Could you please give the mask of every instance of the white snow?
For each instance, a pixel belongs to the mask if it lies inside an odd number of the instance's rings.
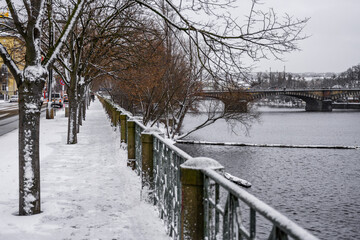
[[[42,117],[40,129],[41,133],[40,151],[41,161],[41,214],[30,216],[17,216],[18,208],[18,161],[17,157],[18,139],[18,131],[16,130],[0,137],[0,150],[1,154],[0,165],[0,239],[34,239],[38,240],[51,239],[65,239],[69,240],[88,239],[171,239],[166,234],[165,226],[159,218],[158,213],[154,206],[141,200],[140,178],[127,165],[127,152],[120,148],[119,130],[114,131],[106,117],[100,103],[96,100],[90,107],[87,113],[87,118],[80,130],[78,137],[78,144],[72,145],[66,145],[67,118],[64,117],[64,110],[59,110],[54,120],[48,120]],[[33,196],[27,195],[30,203]]]
[[[148,127],[150,128],[146,128],[142,133],[147,134],[157,134],[162,135],[163,133],[159,128],[153,127]]]
[[[215,160],[210,158],[202,157],[195,157],[197,158],[193,158],[189,159],[180,166],[184,168],[199,169],[203,169],[207,168],[216,169],[223,169],[224,167],[219,163]]]
[[[46,68],[45,68],[39,64],[37,65],[31,66],[27,66],[24,70],[24,79],[26,79],[30,81],[37,81],[41,80],[43,81],[47,80],[43,77],[46,76],[47,72]]]
[[[24,110],[28,113],[34,113],[39,112],[39,107],[34,103],[25,103],[25,109],[27,110]]]
[[[33,172],[31,161],[32,163],[32,156],[33,154],[31,150],[32,148],[33,140],[31,140],[31,130],[25,130],[24,134],[25,136],[24,158],[25,164],[23,171],[24,169],[24,197],[23,195],[24,201],[24,209],[27,214],[31,214],[31,208],[34,207],[33,202],[35,201],[35,197],[31,194],[31,189],[34,185],[34,170]]]

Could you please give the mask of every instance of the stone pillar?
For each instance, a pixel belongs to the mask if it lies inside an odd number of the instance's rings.
[[[126,129],[126,125],[127,115],[123,114],[120,114],[120,126],[121,136],[121,140],[122,144],[124,142],[126,143],[127,142]]]
[[[121,126],[120,125],[120,119],[121,111],[120,110],[116,110],[116,119],[117,125]]]
[[[216,161],[212,159],[199,157],[200,158],[192,158],[188,160],[180,166],[181,174],[181,191],[182,195],[181,204],[181,239],[204,239],[204,229],[205,225],[204,218],[204,176],[201,170],[205,168],[220,169],[224,168]]]
[[[65,117],[69,117],[69,107],[67,103],[65,106]]]
[[[46,119],[54,119],[54,108],[53,107],[49,108],[47,106],[46,111]]]
[[[153,162],[153,137],[151,133],[143,133],[141,134],[142,148],[142,186],[148,186],[151,190],[153,187],[153,167],[154,169]]]
[[[332,110],[332,101],[330,100],[326,100],[322,101],[320,100],[313,99],[309,100],[304,100],[306,101],[306,105],[305,109],[306,111],[321,112],[331,112]]]
[[[135,165],[136,154],[135,145],[135,122],[131,120],[130,119],[127,123],[127,128],[128,136],[127,143],[128,157],[128,161],[127,165],[131,167],[134,170],[136,166]]]
[[[323,101],[322,102],[322,111],[325,112],[331,112],[332,110],[332,100],[325,100]]]
[[[225,107],[226,110],[229,111],[236,112],[247,113],[248,111],[248,105],[247,107],[248,102],[245,100],[236,100],[232,101],[224,101]]]
[[[120,114],[120,113],[116,108],[112,107],[112,120],[113,126],[117,127],[116,126],[118,125],[120,117],[119,118]]]

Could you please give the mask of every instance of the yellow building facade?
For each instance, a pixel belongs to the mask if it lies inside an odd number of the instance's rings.
[[[25,48],[23,43],[19,37],[15,34],[10,32],[9,30],[4,27],[1,27],[0,32],[0,43],[4,46],[15,61],[17,65],[22,70],[24,66],[24,58]],[[0,58],[0,95],[4,95],[8,98],[13,95],[17,95],[17,85],[12,75],[8,70],[1,57]],[[3,25],[12,26],[11,21],[8,17],[8,13],[4,14],[0,13],[0,23],[3,23]]]

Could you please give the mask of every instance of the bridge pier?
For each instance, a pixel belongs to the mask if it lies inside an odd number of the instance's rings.
[[[248,112],[248,105],[247,107],[248,102],[244,100],[240,101],[232,101],[234,102],[228,101],[224,101],[225,107],[226,110],[231,111],[244,113]]]
[[[332,110],[332,101],[330,100],[323,100],[309,99],[306,101],[306,105],[305,109],[306,111],[321,112],[331,112]]]

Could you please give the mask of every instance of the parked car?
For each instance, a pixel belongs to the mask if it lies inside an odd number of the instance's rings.
[[[63,102],[60,94],[59,93],[55,93],[50,96],[52,96],[51,100],[52,100],[51,106],[56,107],[62,108],[63,106]]]
[[[63,100],[64,98],[64,103],[67,103],[68,101],[68,95],[66,94],[64,94]]]
[[[9,101],[10,103],[13,102],[18,102],[18,95],[14,95],[12,96],[11,96]]]

